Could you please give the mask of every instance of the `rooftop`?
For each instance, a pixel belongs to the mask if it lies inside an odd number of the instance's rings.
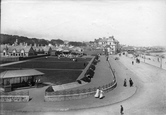
[[[5,71],[1,73],[0,74],[0,79],[7,78],[21,77],[28,76],[42,75],[45,74],[41,72],[34,69],[24,69],[22,70],[15,70]]]

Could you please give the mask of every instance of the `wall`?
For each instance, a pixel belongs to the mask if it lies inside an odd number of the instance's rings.
[[[78,99],[82,99],[87,97],[91,95],[94,95],[96,91],[97,90],[93,90],[93,91],[83,93],[75,94],[61,95],[45,95],[45,101],[62,101],[69,100]],[[104,92],[108,92],[114,89],[117,85],[116,79],[111,83],[110,87],[109,85],[105,85],[105,89],[104,87],[103,89]],[[107,86],[109,87],[106,87]]]
[[[10,95],[1,95],[0,98],[0,102],[28,102],[29,100],[29,96],[25,96],[15,95],[16,96]]]

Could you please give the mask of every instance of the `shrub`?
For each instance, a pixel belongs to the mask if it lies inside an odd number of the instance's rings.
[[[85,81],[83,82],[89,82],[87,83],[91,82],[91,79],[87,77],[83,77],[81,80]]]
[[[76,81],[80,84],[82,84],[80,80],[78,80]]]

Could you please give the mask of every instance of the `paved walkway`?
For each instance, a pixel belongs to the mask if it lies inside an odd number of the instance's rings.
[[[95,71],[94,76],[91,80],[91,82],[87,84],[80,87],[74,88],[74,90],[77,89],[92,88],[97,87],[108,84],[112,82],[114,77],[113,76],[113,75],[109,67],[109,63],[106,61],[106,57],[104,56],[100,56],[100,63],[99,61],[95,67],[96,67]]]
[[[21,63],[28,61],[30,60],[25,60],[23,61],[19,61],[13,62],[2,64],[0,64],[0,67],[11,65]]]
[[[162,58],[162,62],[161,59],[157,58],[159,57],[151,56],[147,56],[146,54],[145,59],[140,56],[140,57],[137,58],[141,60],[140,61],[150,65],[155,66],[159,68],[165,69],[166,71],[166,58]],[[132,54],[128,54],[127,58],[128,57],[134,59]]]

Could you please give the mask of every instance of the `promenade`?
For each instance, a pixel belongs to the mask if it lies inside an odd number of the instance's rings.
[[[117,80],[118,84],[116,88],[109,92],[104,94],[105,96],[105,98],[101,100],[99,99],[94,98],[94,96],[93,95],[83,99],[79,100],[73,100],[58,102],[44,102],[44,92],[47,87],[39,88],[26,89],[30,91],[30,97],[32,97],[32,99],[30,102],[26,103],[5,103],[1,104],[2,112],[7,113],[9,112],[11,115],[11,112],[9,111],[14,111],[12,114],[22,114],[22,112],[28,114],[38,114],[45,114],[56,111],[56,114],[64,114],[67,112],[59,112],[57,111],[62,111],[72,112],[72,110],[79,110],[79,111],[87,109],[102,107],[109,105],[110,105],[121,102],[123,100],[125,100],[132,96],[135,93],[136,89],[135,87],[131,88],[127,87],[128,88],[123,87],[123,78],[117,76]],[[104,85],[112,80],[113,80],[113,76],[111,76],[111,73],[108,62],[107,62],[105,57],[103,55],[100,59],[100,61],[96,66],[96,68],[94,78],[92,78],[92,82],[86,85],[80,87],[84,88],[88,87],[86,88],[97,86]],[[66,111],[68,110],[70,110],[71,111]]]
[[[145,59],[143,58],[144,56],[144,54],[142,57],[140,56],[137,58],[141,60],[140,61],[145,63],[159,68],[164,69],[166,70],[166,58],[162,58],[162,61],[161,58],[153,56],[149,56],[145,55]],[[128,57],[133,58],[134,59],[132,54],[128,54],[127,58]]]
[[[131,62],[134,59],[124,56],[110,56],[109,61],[112,67],[117,72],[115,72],[118,84],[116,88],[108,93],[105,93],[105,98],[101,100],[100,99],[96,99],[92,96],[84,99],[59,102],[44,102],[38,97],[44,96],[43,92],[45,88],[34,88],[30,94],[30,95],[37,94],[30,102],[26,103],[5,103],[1,104],[2,114],[7,114],[12,115],[10,114],[20,115],[24,114],[29,115],[67,115],[120,115],[120,105],[123,105],[124,109],[124,115],[165,115],[166,113],[166,70],[141,62],[142,63],[135,63],[133,66]],[[127,80],[131,77],[134,82],[134,88],[127,87],[123,87],[123,81],[126,77]],[[115,60],[115,57],[119,57],[119,60]],[[93,79],[98,78],[95,74]],[[7,109],[11,111],[3,111]],[[62,111],[64,112],[59,112],[59,110]],[[99,66],[100,64],[96,65]],[[108,74],[107,73],[102,74]]]

